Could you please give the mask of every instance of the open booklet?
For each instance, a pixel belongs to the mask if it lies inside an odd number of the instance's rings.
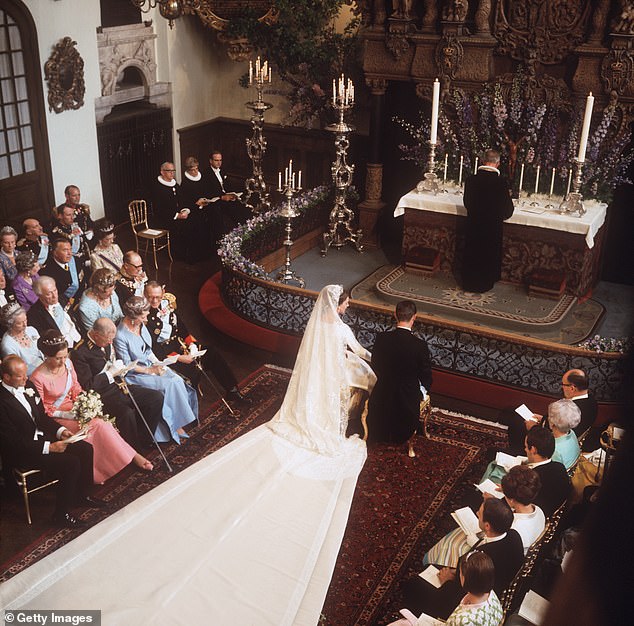
[[[178,360],[178,355],[172,355],[167,357],[163,360],[159,362],[155,363],[155,365],[168,366],[173,364],[177,362]]]
[[[497,486],[491,479],[487,479],[479,484],[475,484],[475,487],[484,494],[489,494],[493,496],[498,499],[502,499],[504,496],[503,492]]]
[[[470,507],[463,507],[451,513],[451,515],[465,534],[469,545],[472,546],[479,541],[477,535],[480,531],[479,522],[477,517]]]
[[[117,359],[107,370],[110,375],[114,377],[119,376],[124,376],[136,366],[139,360],[135,360],[127,364],[125,364],[120,360]]]
[[[499,451],[496,455],[495,459],[495,463],[500,466],[504,468],[507,472],[513,467],[521,464],[527,461],[527,457],[521,456],[515,456]]]
[[[533,418],[534,412],[529,409],[524,403],[515,409],[515,412],[521,416],[525,421],[530,421],[535,422],[539,421]]]
[[[519,616],[523,618],[533,625],[538,626],[542,623],[549,606],[549,601],[544,598],[532,590],[530,590],[526,593],[518,612]]]
[[[428,582],[436,588],[441,588],[442,584],[440,580],[439,575],[440,570],[433,565],[429,565],[426,569],[419,573],[419,577],[420,577]]]
[[[413,626],[441,626],[445,624],[445,622],[441,620],[436,619],[424,613],[417,617],[408,609],[402,609],[398,612]]]
[[[63,440],[64,443],[69,444],[84,440],[88,436],[89,432],[89,425],[86,425],[77,432],[68,438]]]

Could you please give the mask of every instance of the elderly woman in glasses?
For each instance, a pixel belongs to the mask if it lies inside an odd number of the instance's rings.
[[[8,284],[16,277],[18,271],[15,264],[15,252],[18,235],[16,230],[9,226],[6,226],[0,229],[0,267],[6,278]]]
[[[180,444],[181,438],[188,438],[183,427],[197,419],[198,411],[198,401],[195,390],[185,383],[180,376],[161,363],[152,350],[152,338],[145,324],[151,306],[145,297],[132,296],[123,305],[124,316],[120,323],[113,343],[118,357],[126,364],[136,361],[136,366],[127,374],[126,379],[129,383],[159,390],[164,394],[163,418],[159,423],[155,432],[156,441],[166,442],[172,439]]]
[[[26,312],[39,299],[33,288],[34,281],[39,279],[38,272],[40,268],[38,261],[33,252],[29,251],[22,251],[17,254],[15,259],[17,274],[13,281],[12,286],[16,299]]]
[[[99,221],[96,225],[96,236],[97,242],[93,251],[90,256],[91,269],[94,273],[97,269],[104,267],[119,273],[123,264],[123,253],[119,245],[115,243],[114,224],[106,219]]]
[[[96,320],[105,317],[110,319],[116,324],[121,320],[123,314],[115,288],[116,277],[112,270],[105,268],[101,268],[93,272],[89,282],[90,286],[82,296],[78,308],[80,319],[85,331],[91,330]]]
[[[39,334],[37,330],[27,324],[27,314],[25,309],[16,302],[5,305],[0,311],[0,322],[6,330],[0,342],[0,354],[3,358],[11,353],[20,356],[26,363],[28,377],[43,362],[44,357],[37,345]]]

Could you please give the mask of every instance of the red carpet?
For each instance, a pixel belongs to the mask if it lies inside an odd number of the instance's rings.
[[[478,479],[483,469],[483,452],[489,446],[500,444],[504,436],[503,432],[490,425],[476,423],[435,411],[430,425],[431,439],[419,438],[416,444],[417,458],[407,458],[403,448],[375,444],[369,448],[367,461],[360,476],[347,529],[323,611],[325,624],[332,626],[370,625],[391,617],[399,607],[398,582],[402,576],[418,570],[412,568],[425,549],[453,526],[448,514],[468,485]],[[264,366],[245,382],[245,389],[253,400],[252,409],[235,419],[222,405],[215,405],[200,426],[190,429],[191,438],[183,445],[168,444],[164,449],[176,473],[259,424],[271,418],[281,403],[289,377],[288,371]],[[157,469],[149,475],[129,468],[107,483],[98,495],[110,503],[112,511],[120,508],[170,477],[154,453],[151,458]],[[79,531],[64,530],[46,531],[29,547],[3,564],[0,570],[0,583],[72,539]],[[88,509],[80,517],[91,526],[109,514],[105,510]]]

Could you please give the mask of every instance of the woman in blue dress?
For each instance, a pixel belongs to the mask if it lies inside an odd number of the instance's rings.
[[[126,364],[136,360],[137,364],[126,376],[127,382],[158,390],[164,393],[163,417],[155,432],[156,441],[163,442],[173,439],[179,444],[181,438],[188,438],[183,427],[197,419],[198,411],[198,400],[195,390],[185,383],[183,379],[168,367],[162,365],[152,350],[151,336],[145,325],[150,307],[148,301],[143,296],[132,296],[123,305],[124,316],[120,323],[113,343],[118,357]]]
[[[116,324],[122,319],[123,315],[119,300],[115,291],[116,275],[111,269],[101,268],[93,272],[89,280],[90,287],[82,294],[78,309],[80,319],[85,331],[91,330],[96,320],[100,318],[109,318]]]

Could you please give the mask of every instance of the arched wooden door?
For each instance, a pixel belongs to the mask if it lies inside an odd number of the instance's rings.
[[[44,217],[49,215],[54,199],[41,72],[35,24],[30,13],[23,3],[18,0],[3,0],[0,9],[0,225],[19,226],[25,217]]]

